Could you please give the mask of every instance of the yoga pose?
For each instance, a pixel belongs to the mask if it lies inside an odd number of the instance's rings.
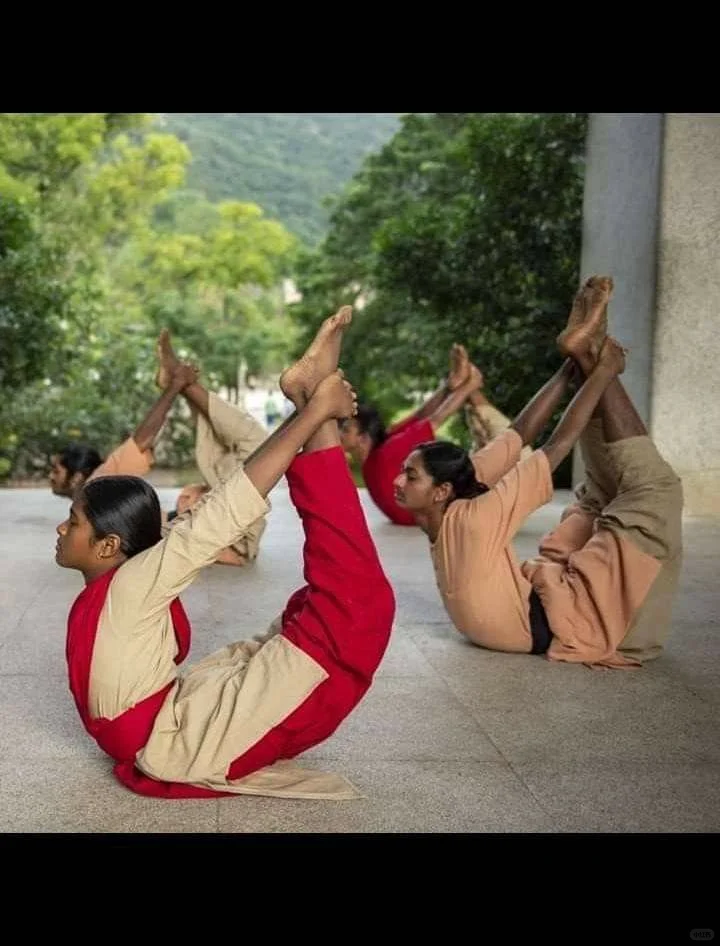
[[[395,484],[397,501],[410,511],[429,538],[439,591],[455,627],[475,644],[499,651],[546,654],[549,659],[585,663],[590,666],[635,667],[659,653],[667,633],[667,618],[656,627],[647,619],[670,602],[681,555],[682,488],[679,478],[660,455],[617,376],[624,370],[624,350],[605,334],[611,279],[597,276],[588,279],[576,297],[567,327],[557,339],[566,361],[507,429],[472,457],[451,443],[431,442],[420,446],[408,456]],[[558,527],[543,538],[537,557],[519,564],[511,540],[529,515],[553,497],[552,473],[580,438],[588,475],[579,501],[565,511]],[[539,436],[579,370],[582,383],[552,434],[540,449],[519,463],[521,447]]]
[[[268,438],[268,430],[248,412],[227,402],[201,385],[196,374],[192,382],[184,386],[181,392],[190,407],[195,424],[195,462],[204,481],[185,485],[178,496],[175,509],[168,517],[170,526],[176,516],[186,511],[211,489],[230,476]],[[241,566],[256,559],[262,535],[266,527],[265,516],[258,519],[234,545],[221,551],[216,561],[221,564]],[[173,350],[168,330],[162,330],[158,340],[158,357],[160,365],[156,381],[161,388],[166,388],[171,384],[176,372],[182,365]]]
[[[52,492],[56,495],[71,498],[82,485],[92,479],[108,475],[126,475],[145,476],[154,463],[153,447],[176,397],[187,386],[197,380],[197,372],[191,365],[178,363],[173,377],[168,377],[163,391],[131,436],[112,451],[104,461],[95,447],[80,443],[72,443],[51,457],[51,467],[49,481]]]
[[[394,595],[381,566],[340,443],[337,419],[351,416],[356,407],[354,392],[337,368],[342,334],[352,316],[348,307],[325,321],[305,355],[281,376],[281,390],[297,408],[240,467],[181,516],[163,539],[160,535],[160,507],[155,492],[143,479],[126,476],[101,477],[86,484],[74,498],[68,519],[58,526],[57,563],[81,571],[86,585],[73,604],[68,618],[67,657],[71,691],[86,729],[115,761],[114,773],[123,784],[141,794],[173,798],[245,793],[305,797],[355,797],[352,785],[323,773],[297,769],[289,760],[329,737],[365,695],[386,649],[395,613]],[[284,473],[305,533],[303,553],[305,585],[295,592],[262,640],[241,639],[210,655],[180,677],[177,668],[189,650],[190,626],[178,596],[228,545],[234,545],[268,508],[266,497]]]
[[[377,410],[370,405],[360,404],[356,415],[341,424],[342,447],[361,465],[363,478],[369,494],[380,510],[394,523],[400,525],[414,525],[415,521],[411,513],[397,503],[394,496],[393,481],[409,452],[420,443],[433,439],[436,431],[451,415],[462,408],[471,394],[483,386],[482,374],[476,366],[471,365],[462,346],[453,344],[450,357],[451,368],[447,378],[427,401],[415,412],[387,430]]]
[[[179,360],[172,349],[168,333],[165,329],[160,336],[157,348],[159,364],[156,381],[163,392],[131,436],[112,451],[104,461],[96,449],[84,444],[71,444],[51,458],[50,487],[57,496],[70,497],[86,482],[101,476],[114,475],[146,476],[154,464],[153,448],[175,399],[182,393],[190,406],[196,428],[195,459],[205,482],[187,484],[179,493],[174,511],[163,515],[163,534],[171,527],[175,518],[193,505],[215,485],[230,475],[267,438],[267,431],[249,413],[226,402],[199,384],[197,368]],[[256,521],[236,544],[221,551],[216,560],[220,564],[241,566],[256,559],[267,519],[263,516]]]

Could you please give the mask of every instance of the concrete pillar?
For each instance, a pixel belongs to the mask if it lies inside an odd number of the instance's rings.
[[[630,349],[623,381],[661,452],[683,478],[687,514],[720,514],[720,333],[714,327],[720,307],[720,114],[591,114],[587,142],[581,277],[594,273],[612,273],[616,286],[609,310],[609,331]],[[577,452],[573,472],[574,484],[582,478],[582,465]]]
[[[658,286],[652,381],[653,385],[651,431],[666,458],[683,478],[686,514],[720,515],[720,114],[675,114],[666,114],[664,139],[659,248]]]

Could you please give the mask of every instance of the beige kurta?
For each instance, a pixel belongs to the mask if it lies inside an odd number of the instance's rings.
[[[346,780],[284,762],[232,782],[225,776],[231,762],[295,710],[328,675],[318,663],[280,634],[270,635],[265,643],[243,639],[209,656],[180,677],[174,661],[177,649],[169,611],[170,601],[188,587],[202,568],[212,563],[220,550],[233,543],[268,510],[268,502],[260,496],[242,469],[236,469],[227,481],[203,497],[195,507],[184,514],[161,542],[125,562],[113,577],[99,621],[90,673],[89,709],[92,716],[113,719],[149,695],[172,683],[145,748],[137,755],[136,766],[156,779],[189,783],[226,792],[265,794],[291,797],[352,798],[359,795]]]
[[[149,449],[143,452],[139,449],[133,437],[129,437],[111,452],[105,460],[89,475],[87,482],[101,476],[118,475],[131,475],[143,477],[149,472],[153,463],[153,451]]]
[[[489,492],[475,498],[454,500],[445,513],[437,539],[430,547],[439,590],[446,608],[457,629],[475,643],[495,650],[530,653],[532,646],[529,618],[529,598],[532,586],[524,576],[512,544],[512,538],[528,516],[552,497],[553,488],[547,456],[540,450],[518,463],[523,442],[514,430],[505,430],[489,446],[472,455],[478,480],[492,487]]]
[[[472,457],[479,480],[492,487],[489,493],[470,500],[457,500],[448,508],[432,553],[445,606],[459,630],[480,645],[497,650],[529,652],[531,648],[528,599],[532,586],[542,600],[553,635],[547,659],[616,667],[640,666],[636,659],[618,652],[666,560],[676,556],[678,536],[674,523],[679,481],[647,436],[630,438],[607,446],[608,459],[617,485],[616,493],[596,518],[570,513],[541,543],[538,556],[519,566],[510,541],[528,514],[553,496],[549,465],[542,449],[517,464],[522,440],[510,429]]]

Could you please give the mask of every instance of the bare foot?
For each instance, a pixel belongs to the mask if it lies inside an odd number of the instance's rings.
[[[610,369],[614,375],[619,375],[623,373],[625,369],[625,357],[627,350],[616,339],[611,336],[607,336],[604,341],[599,353],[598,359],[598,363]]]
[[[337,369],[343,333],[352,318],[352,306],[343,306],[332,316],[324,320],[311,344],[298,361],[283,372],[279,380],[279,386],[287,398],[300,407],[314,392],[322,380]]]
[[[317,386],[310,400],[322,407],[328,418],[342,419],[353,416],[357,411],[357,396],[351,384],[345,380],[342,370],[338,369],[325,377]]]
[[[171,345],[169,333],[168,329],[163,329],[158,339],[156,350],[159,365],[155,380],[158,387],[164,390],[169,386],[173,372],[179,365],[180,361],[177,357]]]
[[[450,353],[450,371],[448,377],[447,386],[450,391],[454,391],[469,379],[470,367],[469,357],[466,349],[462,344],[454,343],[451,348]]]
[[[611,277],[595,276],[589,278],[575,298],[567,326],[557,337],[557,344],[560,351],[565,357],[572,357],[579,361],[590,357],[594,361],[605,337],[607,321],[607,306],[613,285]]]
[[[589,354],[596,359],[607,333],[607,308],[609,299],[614,287],[612,277],[593,275],[586,280],[580,290],[576,293],[566,327],[558,336],[557,341],[560,352],[564,351],[563,346],[567,337],[586,324],[588,320],[592,318],[594,327],[589,342]],[[598,300],[606,293],[599,320],[595,321],[596,308]]]

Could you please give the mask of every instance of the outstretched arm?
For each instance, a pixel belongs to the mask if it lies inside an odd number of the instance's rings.
[[[417,420],[429,419],[434,413],[444,402],[448,396],[452,393],[448,385],[447,380],[444,380],[436,390],[420,408],[411,415],[412,419]]]
[[[541,448],[547,457],[551,470],[555,470],[570,452],[590,420],[606,389],[623,370],[625,365],[624,350],[614,338],[607,337],[602,348],[596,365],[570,403],[547,442]]]
[[[444,408],[446,400],[452,397],[464,383],[469,380],[471,367],[466,349],[463,345],[454,343],[450,351],[450,369],[447,377],[430,397],[411,417],[414,420],[430,419],[434,426],[439,426],[442,421],[436,425],[432,418],[439,410]],[[458,409],[458,405],[454,399],[453,404],[448,410],[446,416],[449,416]],[[482,384],[482,376],[480,378]]]
[[[462,408],[471,394],[482,385],[482,374],[475,366],[471,366],[468,378],[455,389],[451,391],[445,399],[427,419],[435,432],[453,414]]]
[[[133,437],[139,449],[144,452],[152,447],[154,441],[158,434],[177,395],[197,379],[197,370],[186,364],[180,364],[173,371],[169,384],[147,414],[139,424],[133,433]]]
[[[516,418],[511,426],[520,436],[524,445],[531,444],[542,432],[564,396],[573,377],[574,366],[571,358],[566,358],[561,367],[527,404]]]

